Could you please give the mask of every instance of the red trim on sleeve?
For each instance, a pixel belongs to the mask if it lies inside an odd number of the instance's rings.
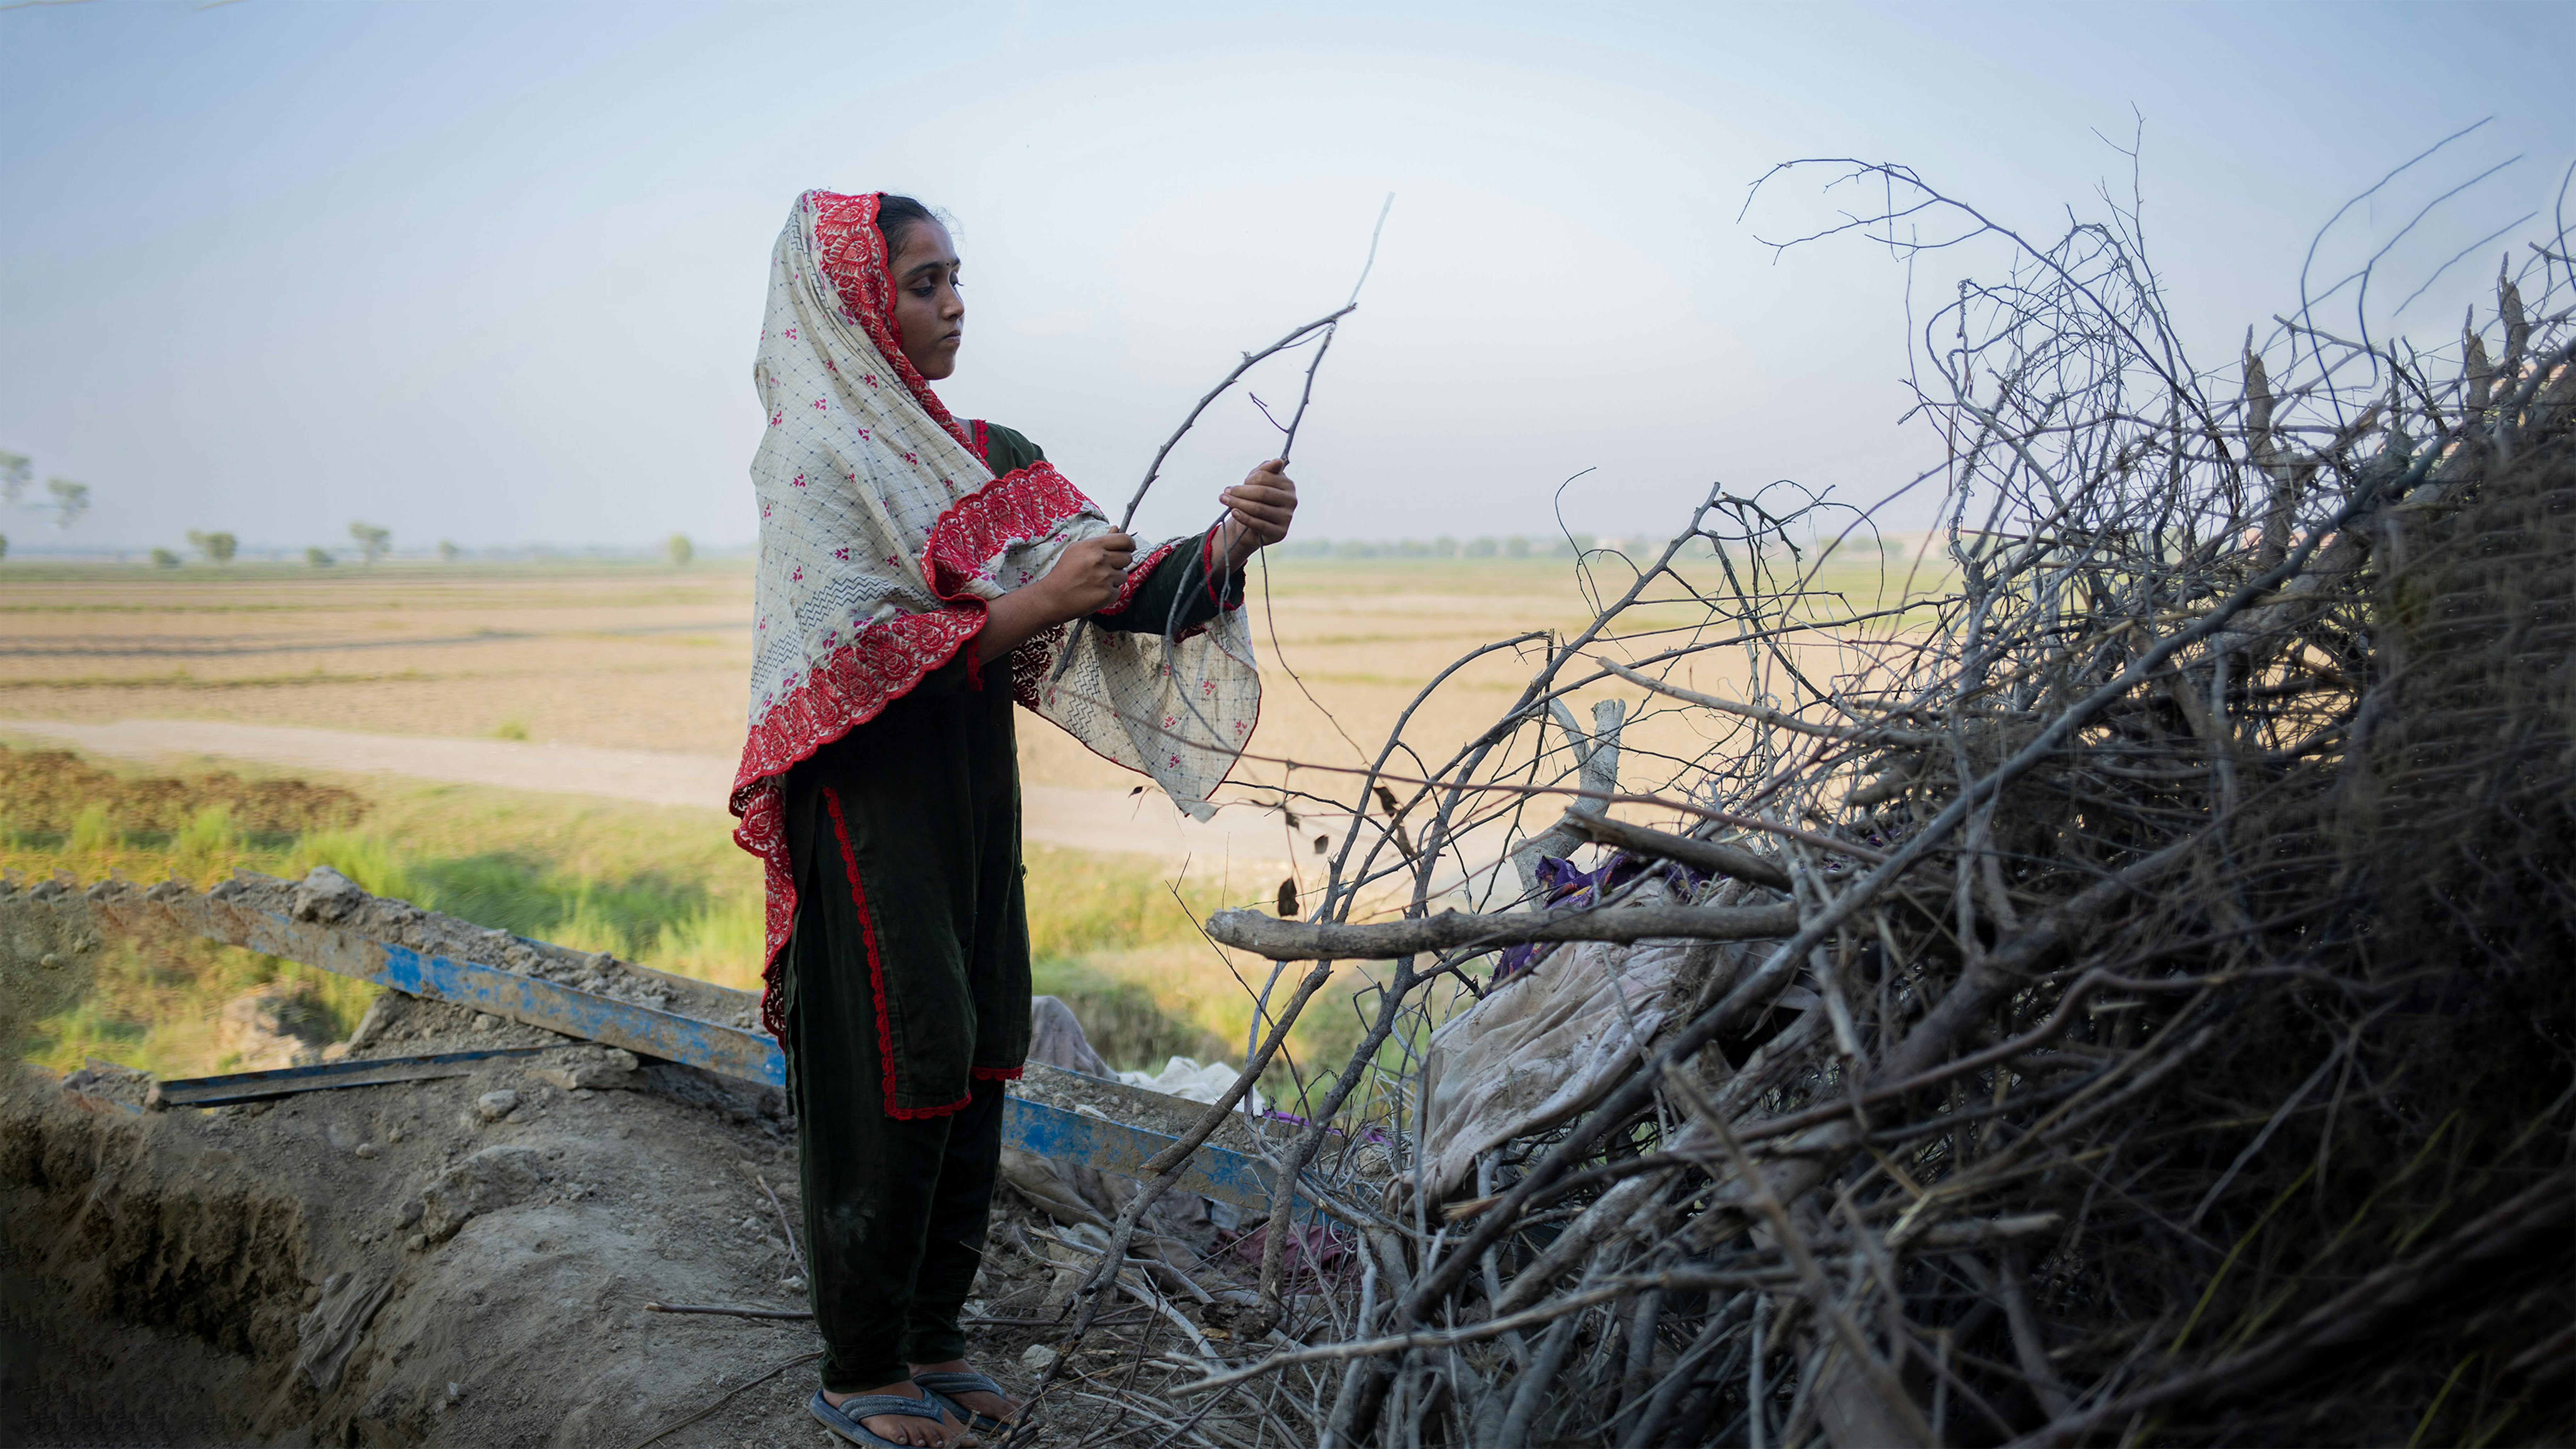
[[[1218,535],[1222,526],[1221,522],[1212,525],[1203,537],[1200,554],[1201,567],[1204,575],[1203,586],[1211,603],[1220,609],[1225,608],[1225,603],[1216,547]]]
[[[952,1104],[926,1108],[904,1108],[896,1105],[897,1088],[891,1027],[878,942],[854,850],[836,789],[826,785],[821,792],[828,810],[861,926],[874,1004],[881,1068],[881,1084],[886,1114],[897,1119],[918,1120],[953,1114],[971,1103],[972,1092]]]
[[[1148,580],[1153,573],[1174,550],[1177,541],[1170,541],[1158,546],[1131,564],[1111,604],[1095,612],[1101,615],[1113,615],[1123,613],[1131,604],[1135,595]]]
[[[973,1067],[970,1074],[976,1080],[992,1080],[1005,1081],[1021,1079],[1024,1073],[1024,1067],[1001,1068],[981,1067]]]

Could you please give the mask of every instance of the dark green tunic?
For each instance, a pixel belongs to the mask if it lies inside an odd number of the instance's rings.
[[[834,1393],[873,1388],[906,1378],[908,1365],[961,1358],[965,1345],[956,1320],[977,1266],[998,1165],[1002,1080],[1018,1075],[1030,1038],[1030,961],[1022,882],[1014,710],[1006,660],[979,669],[968,645],[885,710],[788,772],[787,835],[797,882],[796,918],[782,973],[791,1102],[797,1117],[812,1303],[828,1348],[821,1379]],[[1162,560],[1119,613],[1092,616],[1095,628],[1158,632],[1174,617],[1184,628],[1205,622],[1219,607],[1185,542]],[[998,477],[1044,456],[1023,435],[989,426],[990,463]],[[1240,603],[1240,575],[1227,581],[1227,605]]]

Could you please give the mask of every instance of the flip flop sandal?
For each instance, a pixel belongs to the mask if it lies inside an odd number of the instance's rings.
[[[831,1432],[868,1449],[910,1449],[871,1432],[860,1422],[863,1418],[884,1415],[900,1415],[942,1421],[945,1403],[934,1394],[924,1398],[887,1394],[865,1394],[849,1396],[835,1407],[818,1388],[809,1403],[809,1412]]]
[[[912,1377],[915,1384],[977,1434],[998,1434],[1011,1427],[1010,1421],[968,1409],[953,1396],[971,1393],[987,1393],[999,1398],[1009,1397],[1001,1385],[985,1375],[972,1372],[948,1371],[915,1373]]]

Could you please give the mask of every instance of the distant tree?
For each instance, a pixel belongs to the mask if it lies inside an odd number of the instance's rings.
[[[176,569],[181,567],[183,561],[180,555],[173,551],[162,547],[156,547],[151,550],[150,557],[152,566],[158,569]]]
[[[1502,551],[1504,556],[1514,558],[1525,558],[1531,555],[1531,545],[1528,537],[1515,535],[1503,540]]]
[[[1461,556],[1461,549],[1457,539],[1444,535],[1434,540],[1432,550],[1435,556],[1446,558],[1453,558]]]
[[[308,565],[315,567],[328,567],[335,563],[334,555],[318,546],[309,546],[305,551],[305,559]]]
[[[187,536],[190,545],[198,550],[211,563],[219,565],[229,563],[236,555],[238,544],[235,535],[229,532],[210,532],[191,530]]]
[[[686,566],[691,562],[694,556],[693,544],[685,534],[675,533],[666,540],[665,551],[671,563],[675,566]]]
[[[8,541],[5,534],[0,534],[0,559],[5,559],[7,553]]]
[[[349,526],[349,533],[361,552],[364,562],[371,565],[390,550],[390,530],[360,521],[353,521]]]
[[[1464,551],[1466,557],[1475,558],[1488,558],[1496,556],[1501,548],[1498,540],[1490,536],[1482,536],[1468,542]]]
[[[437,544],[437,553],[442,562],[452,562],[462,553],[462,549],[452,541],[442,540]]]
[[[0,451],[0,500],[17,503],[32,480],[32,462],[27,456]]]
[[[68,529],[72,522],[90,507],[90,489],[88,485],[56,476],[48,481],[47,489],[54,501],[51,506],[56,510],[57,528]]]

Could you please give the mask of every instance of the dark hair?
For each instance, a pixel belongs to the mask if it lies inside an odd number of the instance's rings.
[[[920,201],[911,197],[889,193],[882,195],[875,223],[884,241],[889,270],[902,248],[907,233],[918,224],[937,222],[937,216]]]

